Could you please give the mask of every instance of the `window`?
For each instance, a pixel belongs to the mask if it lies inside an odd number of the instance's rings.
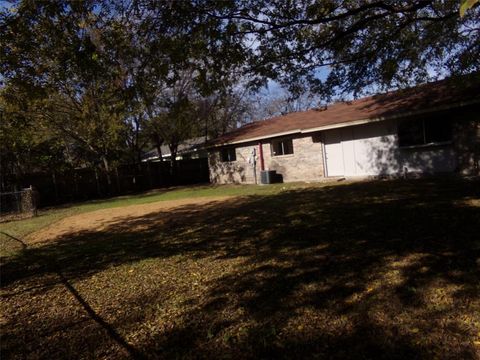
[[[273,140],[271,144],[272,156],[279,156],[283,155],[292,154],[294,153],[293,148],[293,144],[292,139],[281,139],[279,140]]]
[[[449,119],[433,118],[428,118],[424,119],[406,120],[400,123],[398,128],[399,146],[402,147],[430,145],[449,142],[452,140],[452,123]]]
[[[228,147],[230,148],[225,148],[221,150],[221,161],[223,162],[227,162],[236,161],[236,149],[232,147]]]

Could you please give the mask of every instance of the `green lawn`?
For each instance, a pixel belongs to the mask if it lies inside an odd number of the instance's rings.
[[[247,186],[206,187],[182,189],[92,203],[46,212],[49,220],[34,219],[3,225],[20,235],[68,214],[130,204],[198,196],[240,195],[222,203],[201,206],[187,205],[178,208],[125,219],[97,231],[81,231],[6,257],[2,266],[2,355],[6,358],[110,358],[209,358],[433,359],[478,359],[480,355],[480,181],[454,179],[424,179],[354,183],[277,185],[261,187]],[[28,224],[29,230],[19,230],[22,223]]]
[[[0,223],[0,230],[22,237],[33,231],[37,230],[67,216],[97,210],[139,204],[143,204],[161,201],[200,197],[229,196],[268,195],[291,189],[299,189],[309,187],[322,186],[325,184],[319,183],[312,184],[300,183],[289,183],[287,184],[273,184],[268,186],[256,185],[233,185],[211,186],[200,186],[169,188],[150,191],[145,193],[128,196],[123,196],[102,200],[94,200],[82,203],[69,204],[55,208],[40,209],[38,217],[23,220]]]
[[[82,203],[72,204],[62,206],[55,208],[40,209],[36,217],[23,220],[0,223],[0,256],[4,256],[13,254],[21,248],[20,244],[11,237],[22,239],[29,234],[68,216],[102,209],[149,203],[161,201],[201,197],[263,195],[274,194],[287,189],[300,188],[308,185],[299,183],[293,183],[291,184],[276,184],[268,186],[244,185],[208,186],[181,187],[155,190],[146,193],[119,197],[102,200],[95,200]],[[307,186],[320,186],[319,184]]]

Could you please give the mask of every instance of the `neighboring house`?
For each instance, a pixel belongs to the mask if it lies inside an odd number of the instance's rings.
[[[204,145],[205,145],[206,139],[205,137],[197,137],[195,138],[189,139],[179,144],[177,151],[176,160],[182,160],[193,159],[206,158],[208,155]],[[143,154],[142,161],[160,161],[159,155],[157,149],[153,149]],[[167,161],[171,159],[171,153],[170,149],[168,145],[162,145],[161,147],[162,159]]]
[[[254,183],[261,170],[275,170],[282,175],[284,181],[314,181],[329,177],[340,177],[398,175],[402,176],[406,173],[426,173],[457,172],[463,174],[479,175],[480,131],[480,77],[478,73],[467,77],[446,80],[421,85],[417,87],[373,96],[353,101],[337,103],[324,108],[294,113],[248,124],[208,143],[210,178],[212,183]]]

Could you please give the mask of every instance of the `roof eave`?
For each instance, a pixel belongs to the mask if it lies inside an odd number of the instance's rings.
[[[212,148],[225,146],[251,142],[266,139],[283,136],[290,135],[298,133],[300,133],[303,131],[300,129],[294,129],[296,130],[291,130],[283,132],[266,135],[244,139],[239,140],[230,142],[226,142],[212,145],[207,147],[208,148]]]
[[[283,136],[296,134],[300,133],[305,134],[319,131],[323,131],[332,129],[345,127],[377,122],[418,115],[437,111],[441,111],[456,108],[463,107],[475,104],[480,103],[480,98],[468,101],[464,101],[451,104],[413,111],[405,112],[398,114],[392,114],[385,116],[355,120],[312,128],[304,129],[297,129],[284,132],[249,138],[230,142],[226,142],[212,145],[207,147],[207,149],[215,148],[224,146],[240,144]]]
[[[369,118],[346,122],[323,126],[314,128],[304,129],[300,133],[310,133],[318,131],[323,131],[331,129],[339,128],[358,125],[401,118],[419,115],[439,111],[447,110],[455,108],[463,107],[475,104],[480,103],[480,99],[476,99],[471,101],[459,102],[452,104],[419,110],[406,112],[403,112],[399,114],[394,114],[372,118]]]

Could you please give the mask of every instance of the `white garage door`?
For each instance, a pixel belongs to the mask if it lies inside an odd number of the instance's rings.
[[[388,135],[388,129],[385,124],[380,123],[349,127],[330,130],[324,132],[325,151],[327,176],[352,176],[375,175],[382,173],[386,170],[380,165],[391,151],[395,141],[392,134]]]

